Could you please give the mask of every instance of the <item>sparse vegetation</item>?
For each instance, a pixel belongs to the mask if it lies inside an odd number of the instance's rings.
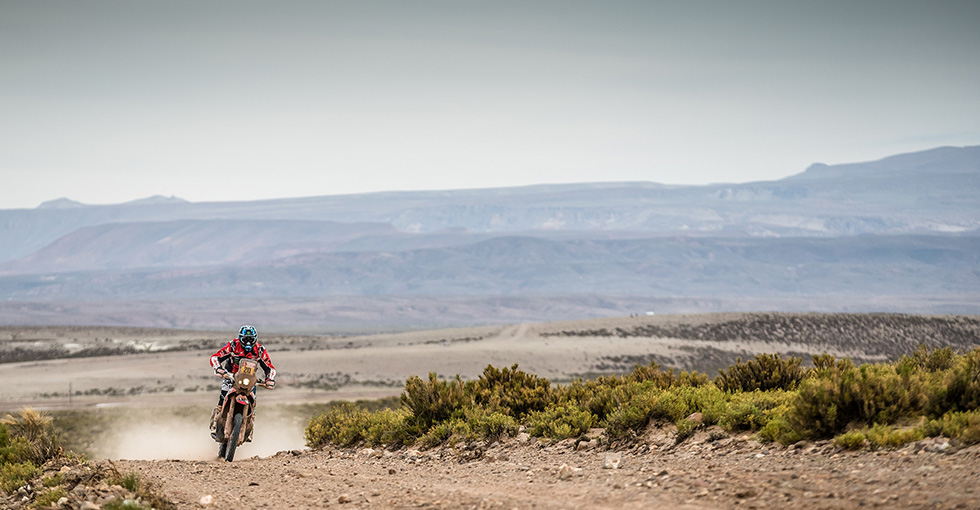
[[[85,464],[84,458],[65,451],[51,417],[31,408],[23,408],[15,416],[9,414],[0,420],[0,491],[10,494],[23,487],[28,487],[24,508],[48,508],[62,499],[71,495],[68,490],[77,486],[81,481],[77,474],[70,480],[62,471],[46,476],[41,475],[53,461],[56,466],[80,466]],[[111,485],[120,485],[135,495],[134,505],[125,508],[143,508],[170,509],[175,507],[155,492],[135,474],[121,474],[112,467],[107,473],[103,468],[91,470],[86,483],[95,484],[104,481]]]
[[[520,371],[516,365],[501,370],[489,365],[477,381],[445,380],[430,372],[427,380],[409,377],[400,400],[401,408],[372,412],[352,403],[312,418],[307,429],[307,445],[316,448],[329,443],[341,445],[414,445],[426,447],[469,440],[493,441],[503,435],[515,435],[522,426],[529,435],[557,440],[580,437],[593,427],[601,427],[612,441],[629,441],[652,424],[673,423],[680,442],[700,427],[716,425],[728,433],[752,431],[759,440],[793,443],[803,439],[830,439],[843,448],[889,448],[940,435],[969,444],[980,442],[980,348],[960,354],[947,347],[930,350],[923,347],[893,363],[860,364],[824,354],[813,357],[813,368],[803,368],[801,358],[762,354],[746,362],[738,361],[712,381],[703,374],[662,370],[656,363],[635,367],[631,373],[552,386],[548,380]]]

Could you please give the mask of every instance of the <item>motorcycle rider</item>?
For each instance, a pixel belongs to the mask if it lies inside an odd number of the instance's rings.
[[[212,414],[211,425],[211,434],[214,439],[216,432],[216,419],[227,395],[234,385],[232,374],[236,373],[239,368],[235,360],[242,357],[255,359],[263,370],[266,378],[265,386],[270,389],[275,386],[276,371],[265,347],[257,341],[257,333],[254,327],[250,325],[243,325],[239,331],[238,337],[232,340],[210,357],[210,363],[216,376],[224,378],[222,384],[217,406]]]

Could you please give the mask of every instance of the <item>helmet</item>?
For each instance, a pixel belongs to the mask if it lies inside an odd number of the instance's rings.
[[[238,337],[240,343],[246,351],[251,351],[256,341],[257,333],[254,327],[250,325],[243,325],[240,329]]]

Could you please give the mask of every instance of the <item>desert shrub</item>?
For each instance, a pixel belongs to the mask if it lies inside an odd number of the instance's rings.
[[[596,424],[596,417],[586,409],[572,405],[556,405],[548,408],[543,411],[532,414],[528,419],[529,423],[528,433],[533,436],[541,436],[559,440],[579,436],[585,433]]]
[[[476,434],[465,419],[457,418],[453,418],[448,420],[437,423],[418,439],[418,444],[425,448],[438,446],[447,443],[453,444],[459,442],[464,442],[473,441],[479,439]]]
[[[904,376],[896,372],[894,365],[883,364],[865,365],[855,368],[851,365],[837,363],[833,368],[818,370],[816,375],[805,380],[799,386],[788,416],[789,425],[803,437],[831,437],[843,431],[848,424],[892,424],[900,419],[921,415],[928,400],[922,379],[915,374]]]
[[[643,365],[635,364],[632,372],[621,379],[623,383],[652,381],[657,388],[664,389],[676,386],[700,386],[708,383],[709,379],[707,375],[696,372],[682,372],[675,374],[674,368],[666,371],[662,370],[658,363],[652,362],[648,365]]]
[[[897,363],[897,371],[906,375],[918,370],[924,370],[928,372],[933,372],[944,371],[954,367],[957,359],[956,355],[951,347],[939,348],[930,351],[927,347],[920,345],[915,352],[910,355],[902,356]]]
[[[677,434],[675,438],[675,443],[678,444],[682,442],[694,434],[698,427],[703,425],[689,419],[683,419],[676,422]]]
[[[980,443],[980,411],[974,410],[975,411],[957,412],[950,412],[935,420],[931,420],[923,426],[923,432],[925,436],[943,436],[958,439],[964,443],[969,444],[973,444]]]
[[[52,476],[44,477],[42,480],[42,484],[46,487],[54,487],[59,485],[62,483],[63,477],[62,473],[58,473]]]
[[[322,414],[313,418],[309,421],[305,431],[306,445],[311,448],[320,448],[330,443],[342,446],[350,446],[365,438],[365,426],[368,422],[369,416],[368,412],[357,406],[349,403],[343,403]]]
[[[806,373],[801,365],[802,359],[795,356],[784,360],[780,354],[758,354],[754,359],[743,362],[739,357],[734,365],[730,366],[727,371],[719,370],[719,375],[715,380],[715,385],[727,392],[781,389],[792,389],[803,379]]]
[[[866,438],[865,434],[860,431],[854,430],[839,435],[834,438],[834,444],[846,450],[858,450],[863,448],[865,444]]]
[[[758,438],[764,442],[773,442],[777,441],[786,444],[793,444],[803,439],[802,434],[790,424],[783,414],[775,414],[774,412],[772,419],[765,424],[758,432]]]
[[[733,432],[743,430],[759,431],[775,418],[783,415],[789,410],[794,392],[780,390],[762,391],[756,390],[751,392],[737,392],[731,395],[728,400],[726,408],[718,422],[719,426],[726,431]]]
[[[123,475],[118,473],[106,479],[109,485],[117,485],[122,487],[133,493],[139,492],[142,488],[142,481],[138,475],[134,473]]]
[[[20,410],[17,417],[8,414],[0,422],[6,429],[10,437],[23,439],[26,443],[26,452],[22,451],[24,447],[24,442],[16,447],[20,452],[21,460],[28,460],[36,465],[40,465],[59,454],[60,450],[60,442],[52,423],[52,419],[42,413],[31,408],[27,407]],[[26,459],[22,456],[26,454]]]
[[[714,424],[723,416],[727,398],[725,394],[713,385],[674,387],[666,391],[653,388],[638,393],[624,405],[620,407],[606,418],[605,424],[610,437],[622,438],[646,426],[652,421],[667,421],[676,423],[696,412],[702,413],[702,423],[706,425]]]
[[[659,400],[659,393],[650,392],[636,396],[625,405],[618,408],[606,417],[605,421],[606,431],[609,436],[615,439],[627,437],[648,424],[651,418],[653,408]]]
[[[617,409],[622,404],[623,392],[616,389],[621,385],[617,380],[617,384],[604,385],[594,381],[575,381],[570,385],[562,388],[557,401],[564,405],[573,405],[586,410],[601,420]]]
[[[470,428],[476,436],[490,443],[495,441],[506,435],[511,436],[515,435],[519,429],[518,422],[511,416],[495,411],[487,411],[481,408],[472,408],[466,410],[465,415]]]
[[[695,371],[689,372],[683,371],[678,374],[675,384],[677,386],[686,387],[684,386],[698,387],[706,385],[711,381],[708,375]]]
[[[898,428],[888,425],[876,424],[865,430],[864,434],[873,448],[895,448],[900,447],[908,443],[918,441],[924,438],[924,433],[923,429],[918,427]]]
[[[24,462],[30,459],[32,455],[30,445],[26,439],[19,437],[11,437],[7,426],[0,422],[0,465]]]
[[[951,411],[968,411],[980,409],[980,347],[961,356],[955,357],[950,368],[943,371],[930,374],[929,381],[929,395],[928,412],[930,416],[939,416]]]
[[[543,410],[553,399],[550,383],[547,379],[519,370],[515,363],[511,368],[498,369],[490,365],[485,368],[482,375],[472,386],[475,403],[489,410],[520,418],[533,411]]]
[[[453,381],[440,381],[435,372],[430,372],[426,382],[417,376],[410,377],[406,382],[404,391],[401,396],[401,405],[411,413],[412,423],[418,431],[423,432],[431,428],[433,424],[449,419],[453,412],[471,404],[472,400],[465,390],[465,386],[458,375]]]
[[[811,371],[818,371],[832,369],[836,363],[836,359],[833,355],[826,353],[812,356],[813,367]]]
[[[67,490],[60,488],[59,488],[46,491],[40,494],[35,498],[34,505],[35,508],[41,508],[53,506],[60,498],[67,496]]]
[[[884,448],[895,448],[900,447],[908,443],[920,440],[925,437],[924,429],[920,427],[897,428],[889,425],[877,424],[858,430],[852,430],[836,436],[834,440],[834,444],[848,450],[862,449],[866,445],[873,449]]]
[[[0,489],[8,493],[12,492],[24,485],[31,479],[39,473],[38,467],[29,462],[21,462],[19,463],[5,463],[0,466]]]
[[[383,409],[374,413],[366,414],[363,421],[357,424],[363,428],[363,437],[368,445],[386,445],[399,446],[415,440],[408,422],[409,416],[408,411],[400,410]]]

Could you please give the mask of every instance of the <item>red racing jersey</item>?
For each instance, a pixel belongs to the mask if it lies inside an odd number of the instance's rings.
[[[264,372],[266,379],[275,379],[276,371],[273,365],[266,349],[261,344],[256,341],[251,351],[246,351],[236,337],[210,357],[210,363],[216,373],[220,367],[233,374],[237,372],[239,367],[235,360],[242,357],[253,359],[257,360]]]

